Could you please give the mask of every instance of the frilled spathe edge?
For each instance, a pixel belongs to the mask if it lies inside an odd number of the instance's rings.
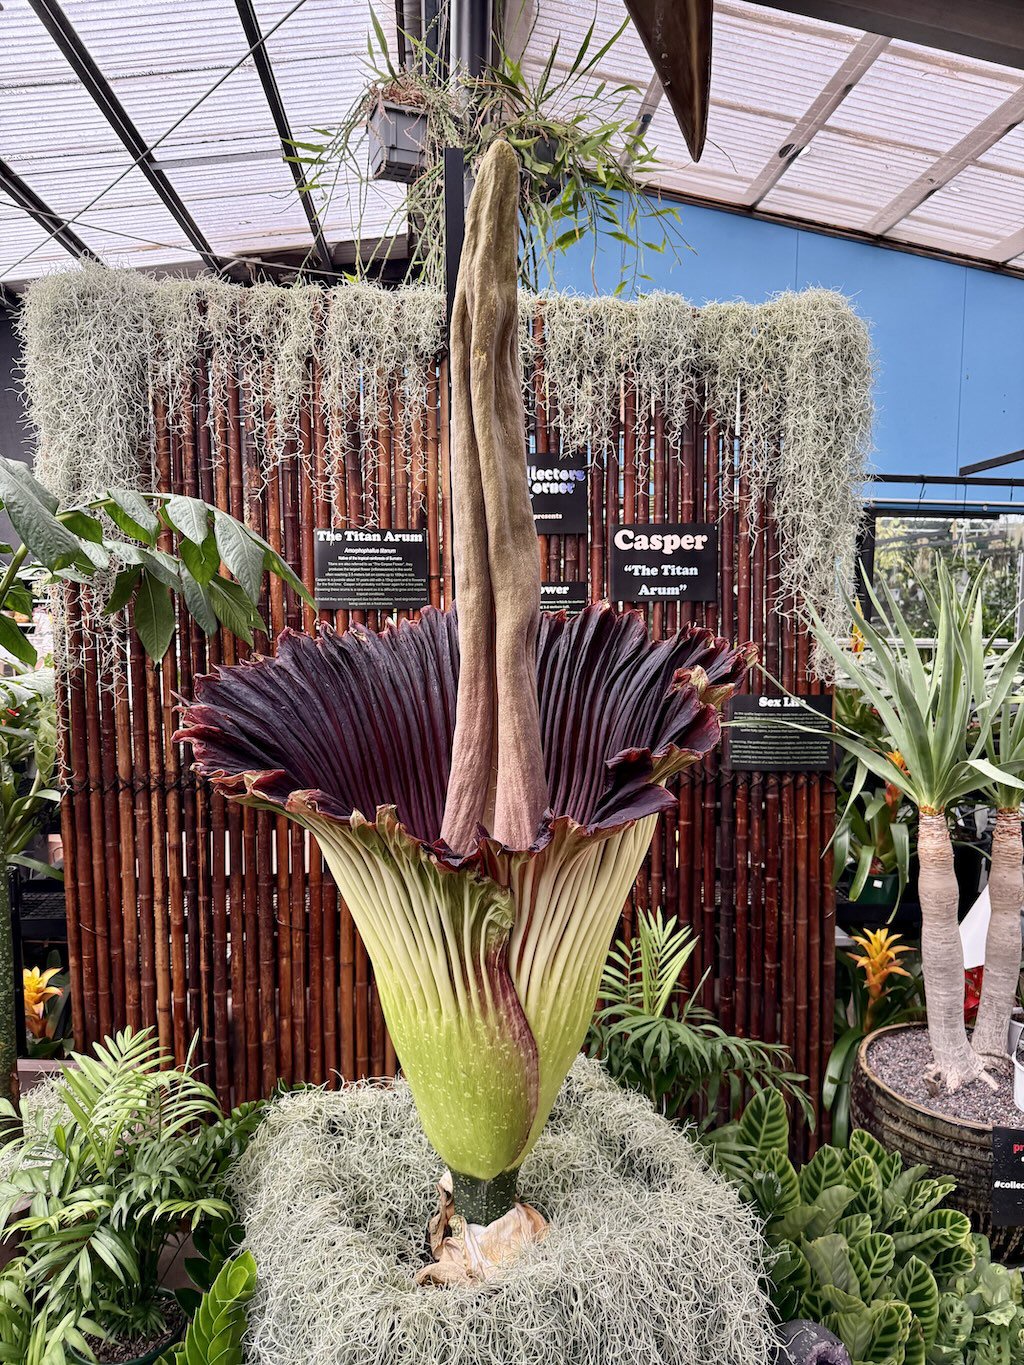
[[[394,809],[401,828],[444,866],[454,869],[486,861],[486,849],[498,847],[483,830],[475,849],[456,855],[440,838],[454,727],[459,661],[455,612],[425,608],[420,621],[387,625],[379,634],[358,626],[342,635],[325,628],[318,638],[288,630],[279,638],[278,653],[202,676],[176,738],[193,744],[195,768],[226,796],[300,815],[302,808],[343,824],[357,813]],[[661,784],[714,748],[720,737],[719,706],[750,666],[751,646],[735,650],[706,630],[689,628],[665,641],[651,642],[641,616],[597,605],[570,619],[561,613],[541,618],[537,674],[545,764],[551,802],[528,853],[547,846],[552,823],[563,818],[590,835],[608,834],[675,804]]]

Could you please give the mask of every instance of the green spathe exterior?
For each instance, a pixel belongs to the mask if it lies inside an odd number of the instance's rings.
[[[201,680],[179,737],[192,742],[197,768],[228,796],[287,814],[314,833],[367,947],[389,1029],[430,1142],[453,1171],[485,1181],[519,1166],[539,1134],[588,1028],[611,935],[653,835],[656,815],[674,802],[663,784],[719,742],[719,707],[746,671],[751,654],[689,627],[668,641],[650,642],[640,616],[595,605],[577,617],[545,616],[540,623],[536,680],[546,779],[552,799],[529,849],[508,849],[481,830],[472,850],[456,853],[439,836],[453,741],[459,662],[455,613],[426,609],[419,622],[312,637],[286,632],[276,657],[228,668]]]

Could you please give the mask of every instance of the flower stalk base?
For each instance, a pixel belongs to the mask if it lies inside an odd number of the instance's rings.
[[[510,1211],[517,1202],[516,1189],[519,1170],[502,1171],[492,1179],[486,1180],[452,1171],[453,1198],[456,1214],[469,1223],[487,1226]]]

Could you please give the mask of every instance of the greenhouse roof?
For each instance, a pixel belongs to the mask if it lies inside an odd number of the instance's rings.
[[[96,0],[5,0],[0,9],[0,282],[9,289],[84,254],[131,267],[200,269],[258,257],[327,268],[352,261],[355,241],[405,233],[400,186],[344,178],[314,206],[299,200],[281,138],[301,139],[342,119],[365,77],[369,0]],[[638,35],[630,26],[608,56],[601,77],[638,84],[637,113],[648,116],[661,161],[655,186],[686,198],[1024,273],[1024,71],[738,0],[716,0],[708,142],[700,165],[692,162]],[[559,33],[563,55],[577,44],[596,9],[587,0],[543,0],[526,51],[526,67],[538,69]],[[604,0],[596,7],[598,32],[610,37],[626,14],[622,0]],[[394,40],[393,6],[380,3],[377,12]]]

